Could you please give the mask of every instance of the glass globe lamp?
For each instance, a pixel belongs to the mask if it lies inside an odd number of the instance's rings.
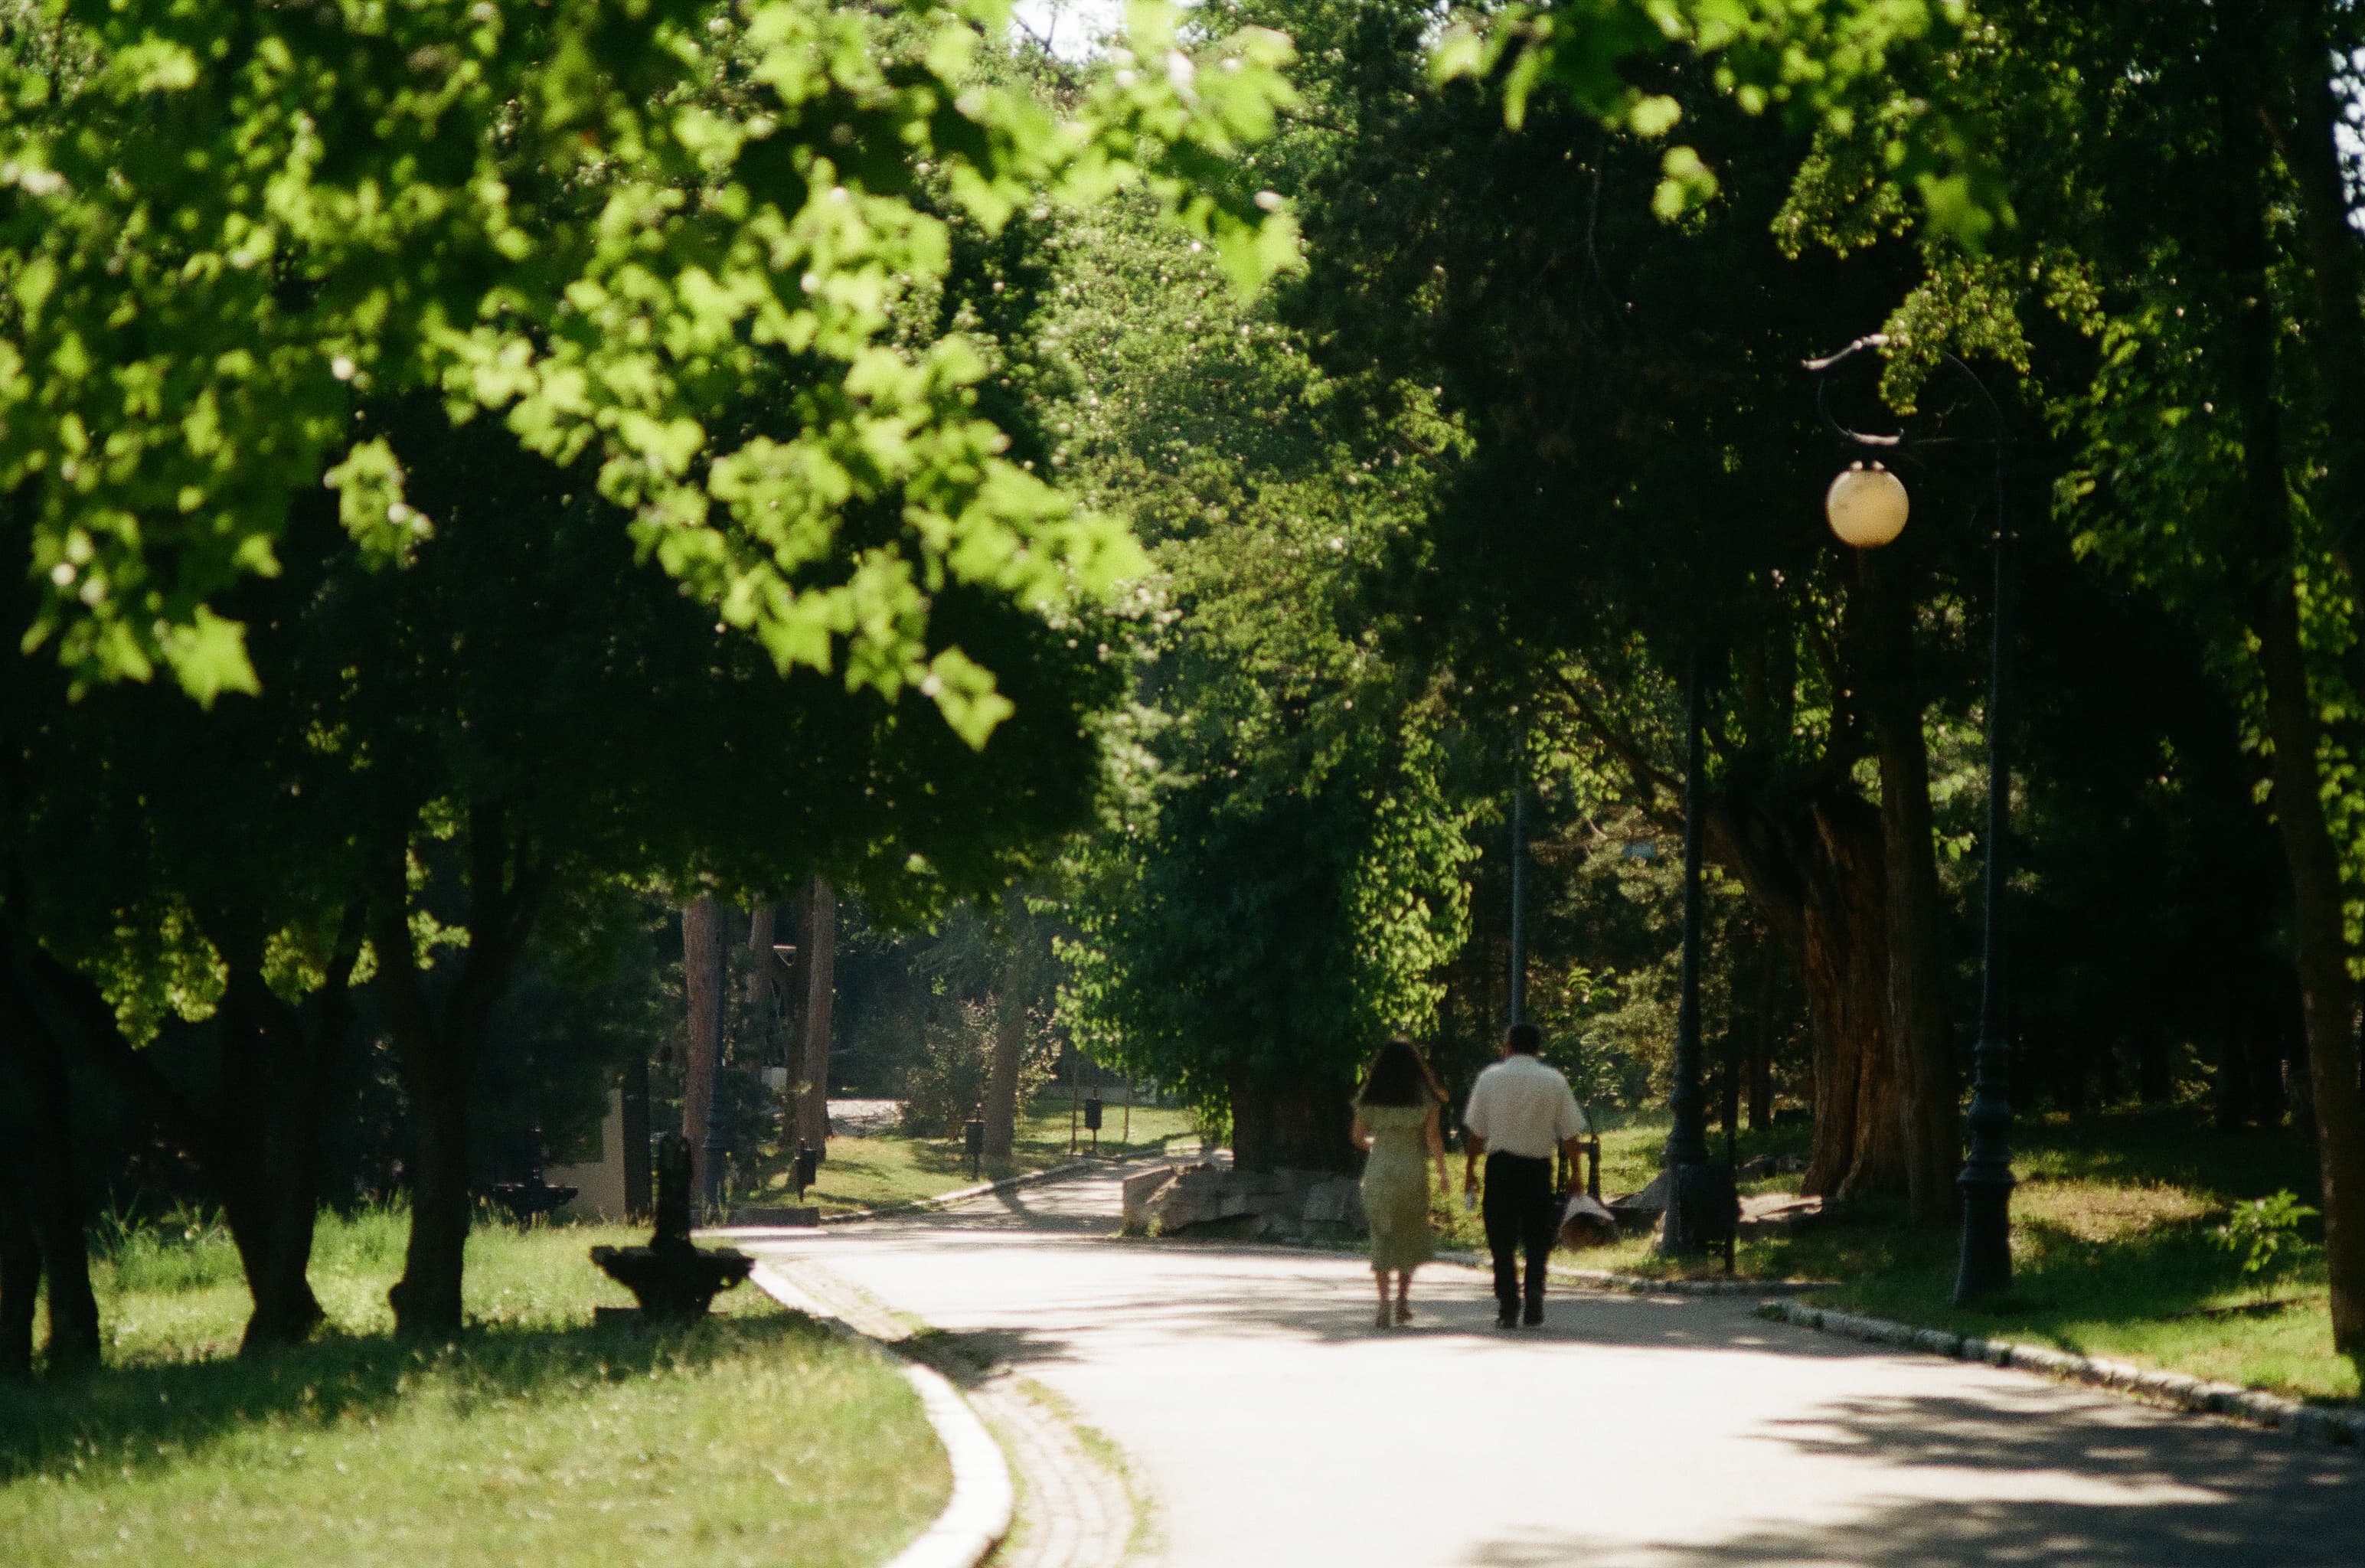
[[[1826,494],[1826,515],[1833,532],[1844,543],[1859,549],[1877,547],[1890,543],[1901,532],[1909,515],[1909,498],[1901,481],[1877,462],[1868,465],[1858,461],[1834,478]]]

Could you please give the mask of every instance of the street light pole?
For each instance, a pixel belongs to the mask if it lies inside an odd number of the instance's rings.
[[[1973,1093],[1967,1115],[1967,1152],[1957,1180],[1963,1207],[1956,1303],[1963,1305],[2000,1294],[2012,1284],[2009,1204],[2014,1185],[2009,1139],[2013,1115],[2007,1093],[2011,1052],[2008,994],[2001,919],[2006,866],[2010,785],[2006,732],[2009,528],[2006,508],[2006,429],[2000,407],[1978,376],[1958,356],[1942,351],[1940,358],[1971,383],[1990,420],[1994,465],[1991,641],[1987,728],[1989,789],[1983,868],[1982,967],[1978,1039],[1973,1051]],[[1906,509],[1902,487],[1885,475],[1861,472],[1862,465],[1835,480],[1826,503],[1836,532],[1862,547],[1877,547],[1902,528]],[[1825,398],[1827,371],[1863,350],[1885,347],[1887,337],[1877,334],[1856,340],[1836,353],[1805,364],[1817,377],[1817,409],[1832,431],[1857,446],[1896,448],[1905,444],[1902,435],[1870,435],[1850,430],[1831,417]]]
[[[1996,519],[1994,533],[1990,692],[1988,710],[1989,767],[1982,930],[1983,955],[1978,1036],[1974,1048],[1974,1091],[1967,1115],[1968,1153],[1957,1182],[1963,1199],[1963,1224],[1955,1300],[1960,1305],[2001,1293],[2011,1285],[2009,1204],[2015,1180],[2011,1168],[2009,1138],[2013,1114],[2007,1094],[2011,1051],[2000,911],[2004,892],[2010,789],[2006,722],[2007,577],[2010,538],[2005,508],[2005,444],[2001,416],[1982,385],[1979,389],[1996,420],[1994,477]]]
[[[1673,1121],[1662,1159],[1667,1198],[1656,1250],[1664,1257],[1697,1252],[1730,1226],[1729,1200],[1710,1166],[1705,1123],[1706,1097],[1702,1085],[1699,1030],[1700,881],[1704,764],[1700,657],[1696,644],[1689,656],[1687,677],[1680,981],[1670,1107]]]
[[[1508,996],[1508,1024],[1517,1025],[1526,1021],[1527,945],[1526,920],[1526,864],[1528,857],[1526,813],[1527,783],[1523,736],[1515,736],[1514,788],[1510,829],[1510,913]]]

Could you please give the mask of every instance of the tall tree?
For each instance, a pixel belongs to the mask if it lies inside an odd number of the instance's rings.
[[[1802,360],[1865,331],[1862,299],[1910,286],[1915,257],[1907,246],[1874,247],[1846,262],[1786,259],[1769,231],[1804,148],[1721,104],[1702,73],[1672,63],[1636,72],[1722,174],[1724,196],[1670,227],[1646,205],[1662,149],[1539,98],[1514,131],[1493,97],[1423,91],[1424,39],[1417,17],[1382,5],[1252,7],[1250,15],[1291,17],[1306,45],[1307,115],[1280,140],[1310,242],[1311,271],[1285,297],[1326,365],[1380,411],[1412,401],[1452,421],[1464,443],[1418,527],[1400,534],[1384,565],[1414,656],[1453,670],[1461,689],[1544,702],[1587,735],[1600,786],[1668,825],[1680,814],[1680,681],[1696,659],[1709,680],[1712,775],[1706,803],[1709,851],[1739,879],[1803,976],[1815,1048],[1812,1191],[1907,1191],[1925,1219],[1952,1213],[1953,1036],[1942,1007],[1944,919],[1930,814],[1911,787],[1928,769],[1921,712],[1933,695],[1909,670],[1874,679],[1922,633],[1918,596],[1881,595],[1832,548],[1814,505],[1828,476]],[[1955,589],[1963,554],[1942,525],[1917,535],[1893,567],[1933,595]],[[1857,763],[1887,757],[1877,795],[1858,782]],[[1911,874],[1890,877],[1891,834]]]
[[[1151,543],[1162,573],[1135,602],[1130,651],[1138,706],[1110,735],[1126,773],[1102,830],[1080,855],[1060,1017],[1094,1058],[1160,1078],[1229,1125],[1235,1155],[1245,1168],[1334,1168],[1352,1159],[1346,1123],[1355,1074],[1380,1039],[1431,1027],[1440,990],[1434,976],[1465,932],[1468,802],[1455,787],[1446,697],[1381,652],[1384,610],[1362,597],[1353,566],[1382,554],[1433,481],[1440,429],[1417,412],[1376,431],[1340,416],[1338,388],[1308,364],[1305,344],[1264,310],[1239,307],[1205,257],[1160,238],[1142,215],[1116,210],[1065,245],[1064,308],[1055,319],[1075,389],[1055,429],[1072,436],[1053,452],[1093,498],[1128,513]],[[1129,650],[1115,639],[1101,652],[1114,662]]]
[[[715,1075],[721,1058],[725,998],[723,993],[724,961],[720,906],[712,894],[702,894],[680,910],[680,929],[683,956],[683,987],[687,1008],[682,1133],[692,1152],[692,1188],[699,1193],[707,1192],[706,1137],[717,1090]]]
[[[825,1152],[829,1132],[829,1072],[835,981],[837,894],[826,877],[816,875],[806,879],[799,902],[801,966],[805,982],[801,1030],[802,1063],[797,1131],[800,1143]]]

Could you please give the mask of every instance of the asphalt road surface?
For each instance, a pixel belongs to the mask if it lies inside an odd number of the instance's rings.
[[[1485,1281],[1474,1270],[1432,1265],[1417,1281],[1415,1327],[1374,1330],[1369,1273],[1356,1259],[1247,1248],[1114,1240],[1118,1200],[1114,1174],[1014,1192],[915,1221],[872,1224],[757,1245],[813,1264],[1037,1378],[1120,1447],[1159,1508],[1165,1568],[1327,1565],[1643,1568],[2009,1563],[2155,1568],[2365,1564],[2365,1455],[2190,1417],[1997,1368],[1882,1350],[1754,1318],[1747,1298],[1656,1298],[1560,1291],[1541,1330],[1497,1331]]]

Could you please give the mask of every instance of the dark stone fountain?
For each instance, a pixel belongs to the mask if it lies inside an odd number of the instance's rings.
[[[644,1319],[682,1320],[705,1315],[714,1295],[745,1281],[755,1259],[734,1249],[700,1249],[689,1240],[689,1147],[683,1136],[670,1131],[658,1137],[656,1154],[656,1230],[649,1245],[626,1248],[593,1247],[589,1255],[596,1265],[636,1295]]]

